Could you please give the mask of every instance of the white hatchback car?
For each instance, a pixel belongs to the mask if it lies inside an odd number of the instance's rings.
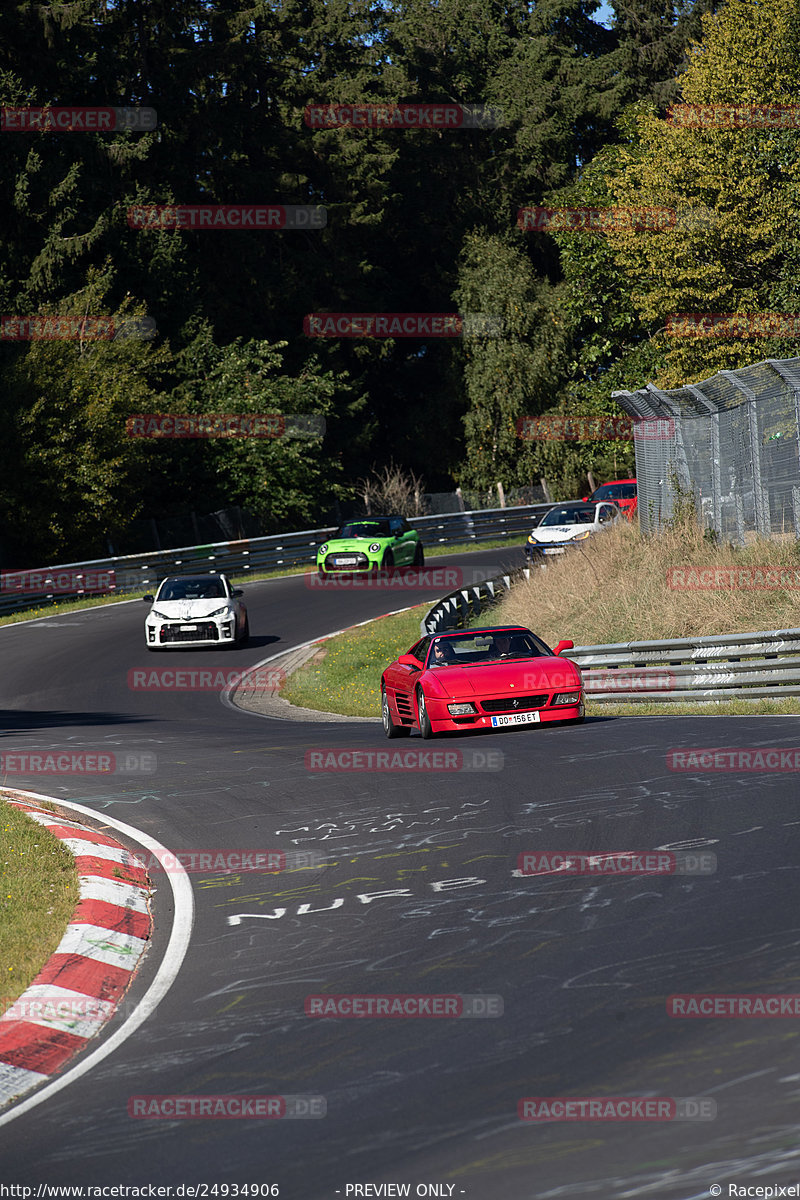
[[[145,639],[148,650],[189,648],[203,645],[212,646],[238,646],[246,644],[249,634],[249,621],[241,589],[234,589],[225,574],[209,574],[166,577],[162,582],[155,597],[146,594],[143,599],[153,605],[145,620]]]
[[[529,536],[525,547],[527,560],[532,564],[544,565],[544,556],[564,554],[570,546],[581,542],[596,533],[612,527],[624,514],[613,502],[569,502],[556,505],[548,511]]]

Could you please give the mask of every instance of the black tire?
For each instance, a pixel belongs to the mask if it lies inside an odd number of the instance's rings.
[[[424,566],[424,550],[422,544],[418,542],[415,551],[413,562],[413,566],[420,568]]]
[[[390,570],[394,569],[394,557],[391,550],[387,550],[384,555],[381,565],[381,570]]]
[[[410,736],[410,727],[406,726],[398,725],[394,722],[388,700],[386,690],[382,686],[381,693],[382,721],[385,735],[388,739],[392,739]]]
[[[245,623],[241,638],[239,644],[241,646],[246,646],[248,643],[250,635],[249,622],[249,616],[246,616]]]
[[[430,739],[436,736],[433,730],[425,702],[424,693],[420,687],[417,691],[417,699],[419,723],[420,734],[423,739]]]

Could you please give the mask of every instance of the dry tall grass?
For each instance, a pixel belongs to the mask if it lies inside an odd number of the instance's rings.
[[[716,545],[704,539],[701,532],[689,521],[652,538],[643,536],[637,525],[626,522],[616,529],[594,536],[573,552],[531,572],[531,580],[521,582],[492,613],[492,623],[515,622],[531,628],[550,644],[566,637],[581,645],[800,627],[800,589],[745,590],[741,588],[713,590],[676,590],[667,585],[668,568],[794,567],[800,584],[800,549],[794,540],[757,540],[740,549],[727,544]]]

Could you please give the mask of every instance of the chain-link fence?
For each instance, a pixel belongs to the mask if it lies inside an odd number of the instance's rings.
[[[672,390],[659,390],[651,384],[635,392],[614,392],[614,398],[633,417],[640,524],[644,531],[655,531],[674,516],[678,507],[692,495],[706,529],[711,529],[726,540],[744,544],[748,532],[766,536],[784,533],[800,539],[800,358],[768,360],[734,371],[721,371],[706,381]]]

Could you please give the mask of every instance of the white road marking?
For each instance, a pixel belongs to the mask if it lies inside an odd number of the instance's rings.
[[[117,1049],[141,1026],[167,994],[175,980],[188,950],[194,919],[194,899],[188,875],[176,860],[176,865],[166,876],[172,890],[174,903],[173,926],[164,956],[153,980],[132,1014],[107,1040],[68,1071],[54,1079],[45,1087],[0,1116],[0,1127],[29,1111],[87,1073]],[[125,823],[104,814],[103,821],[158,856],[172,853],[166,847],[148,835]],[[38,793],[17,791],[18,795],[38,801],[48,801],[73,810],[87,817],[97,818],[97,813],[89,807],[63,799]]]

